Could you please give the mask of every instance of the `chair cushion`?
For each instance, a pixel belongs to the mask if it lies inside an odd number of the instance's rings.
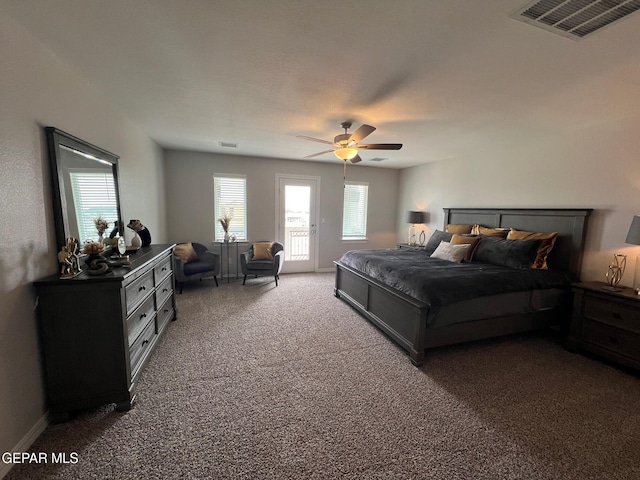
[[[271,270],[275,267],[273,259],[269,260],[253,260],[247,263],[247,268],[250,270]]]
[[[197,260],[198,258],[197,254],[191,242],[180,244],[176,245],[174,249],[174,254],[182,260],[184,264],[189,264],[189,263]]]
[[[214,271],[215,267],[214,263],[203,261],[198,260],[185,264],[183,270],[185,275],[191,275],[205,272],[210,271]]]
[[[273,260],[273,251],[272,253],[273,242],[258,242],[253,245],[253,255],[252,260]]]

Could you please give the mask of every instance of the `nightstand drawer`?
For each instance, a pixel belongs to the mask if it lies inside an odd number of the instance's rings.
[[[603,323],[584,318],[582,328],[582,337],[583,341],[592,343],[606,348],[632,357],[637,358],[640,352],[640,334],[624,329],[618,328],[607,323]]]
[[[585,300],[584,314],[586,318],[592,320],[616,327],[634,332],[640,334],[640,310],[625,306],[618,303],[591,297],[586,297]]]

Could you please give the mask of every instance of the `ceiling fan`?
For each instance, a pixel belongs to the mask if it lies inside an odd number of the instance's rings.
[[[353,133],[349,135],[348,130],[352,125],[350,121],[341,122],[341,126],[344,130],[344,134],[340,134],[335,137],[333,142],[302,135],[297,135],[298,138],[331,145],[335,148],[303,157],[304,158],[310,158],[326,154],[332,152],[340,159],[345,161],[349,160],[353,163],[357,163],[362,160],[358,151],[360,149],[377,150],[398,150],[402,148],[402,144],[364,144],[358,143],[377,129],[372,126],[363,124]]]

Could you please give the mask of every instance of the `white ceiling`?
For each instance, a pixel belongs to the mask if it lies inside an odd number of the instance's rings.
[[[362,165],[399,168],[456,157],[473,157],[474,152],[499,149],[502,144],[534,139],[601,122],[640,116],[640,15],[635,15],[577,42],[508,18],[529,0],[20,0],[0,0],[0,6],[73,69],[89,81],[163,147],[256,156],[296,159],[325,149],[326,145],[300,140],[298,134],[331,140],[342,131],[339,124],[348,119],[378,127],[366,142],[405,144],[401,151],[364,151]],[[238,143],[237,150],[219,146],[219,141]],[[339,162],[331,153],[313,160]],[[376,156],[388,159],[382,162],[368,161]]]

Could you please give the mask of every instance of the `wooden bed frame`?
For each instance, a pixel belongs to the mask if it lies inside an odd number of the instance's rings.
[[[569,321],[571,304],[569,297],[565,305],[556,308],[515,315],[508,315],[471,321],[438,328],[427,328],[428,305],[390,287],[360,272],[337,261],[334,295],[348,303],[405,349],[414,365],[419,366],[424,363],[426,350],[435,347],[494,337],[564,324]],[[592,209],[493,209],[471,208],[445,208],[444,227],[448,224],[478,224],[488,227],[498,227],[540,232],[558,232],[558,239],[547,261],[552,268],[569,272],[578,280],[580,272],[587,222]]]

